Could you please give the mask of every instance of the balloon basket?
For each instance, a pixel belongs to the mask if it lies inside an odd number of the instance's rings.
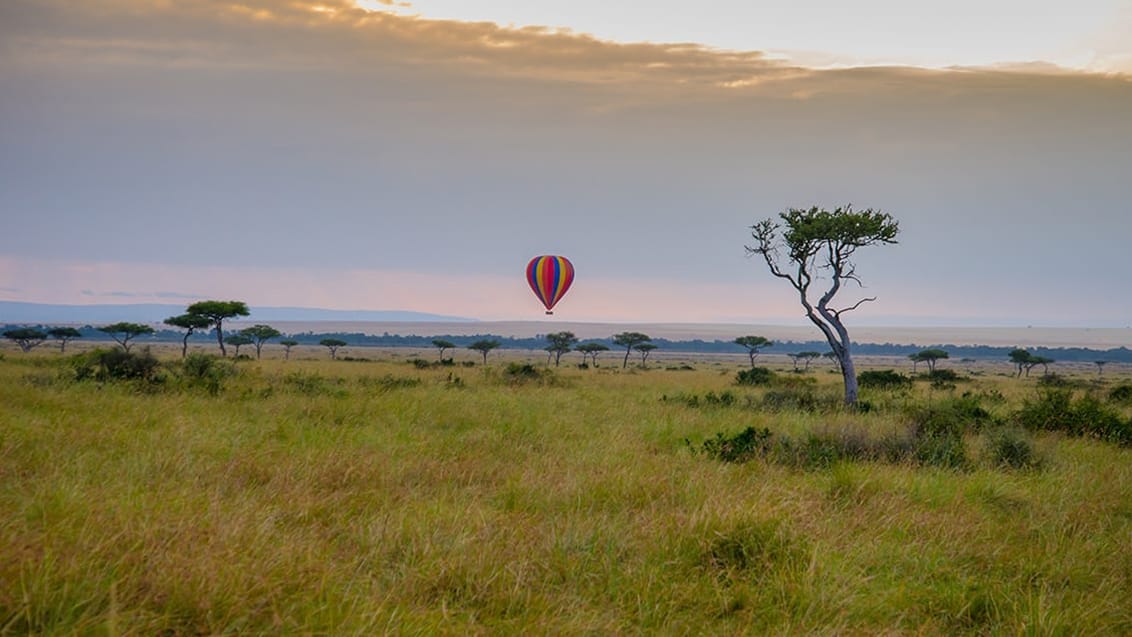
[[[551,311],[546,311],[545,314],[548,315],[553,315],[553,312]]]

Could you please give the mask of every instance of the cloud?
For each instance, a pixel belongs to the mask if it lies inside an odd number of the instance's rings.
[[[914,298],[942,313],[948,298],[970,299],[975,288],[1018,308],[1055,290],[1098,312],[1123,312],[1115,302],[1128,219],[1127,149],[1132,142],[1132,83],[1126,75],[1072,72],[1042,64],[937,70],[897,67],[810,69],[756,52],[724,51],[686,43],[615,43],[567,31],[438,20],[361,9],[345,1],[1,0],[0,5],[0,116],[7,151],[0,156],[0,208],[23,220],[23,232],[0,235],[0,256],[65,260],[71,265],[51,271],[74,290],[117,290],[163,298],[152,290],[255,290],[283,305],[296,280],[313,304],[374,289],[375,298],[408,299],[416,284],[445,293],[416,296],[411,309],[468,315],[479,311],[441,304],[452,298],[489,312],[491,304],[442,280],[505,281],[534,254],[552,252],[573,256],[583,280],[622,281],[588,305],[615,317],[674,307],[651,298],[628,301],[634,288],[695,299],[695,287],[718,282],[737,298],[764,274],[742,254],[746,227],[789,206],[851,202],[892,211],[904,224],[901,245],[864,256],[860,272],[883,298]],[[746,298],[732,312],[718,303],[700,314],[748,316]],[[159,281],[138,277],[156,263],[169,269]],[[136,273],[97,265],[139,263]],[[225,280],[234,272],[263,274],[244,281]],[[785,290],[774,296],[775,308],[791,302]]]

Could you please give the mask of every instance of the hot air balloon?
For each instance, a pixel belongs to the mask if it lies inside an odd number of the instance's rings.
[[[574,279],[574,268],[571,262],[565,257],[550,255],[543,255],[531,259],[526,268],[527,280],[532,290],[546,308],[546,314],[553,314],[552,310],[556,303],[566,294]]]

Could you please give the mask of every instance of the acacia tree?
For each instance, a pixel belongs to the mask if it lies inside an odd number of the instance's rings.
[[[1044,373],[1048,374],[1048,365],[1055,361],[1050,358],[1034,355],[1022,348],[1017,348],[1009,352],[1008,356],[1017,369],[1016,377],[1021,377],[1024,371],[1027,378],[1032,368],[1038,365],[1042,365],[1044,369]]]
[[[73,327],[56,327],[48,330],[47,335],[59,342],[60,348],[60,353],[65,353],[65,346],[69,341],[82,336],[81,332],[77,329]]]
[[[583,366],[587,356],[591,357],[593,366],[597,368],[596,361],[597,354],[603,351],[607,351],[611,348],[601,343],[584,343],[575,347],[575,350],[581,352],[583,355]]]
[[[289,339],[280,340],[280,344],[285,348],[285,360],[289,360],[289,355],[291,348],[299,344],[297,340]]]
[[[255,346],[257,360],[260,359],[262,346],[267,340],[281,336],[280,332],[274,328],[267,325],[257,324],[250,327],[240,330],[239,334],[251,339],[251,344]]]
[[[432,341],[433,346],[438,348],[439,352],[439,358],[442,363],[444,360],[443,353],[447,349],[455,348],[455,344],[450,341],[441,339],[436,339]]]
[[[935,365],[938,360],[949,358],[949,353],[941,349],[933,348],[929,349],[925,349],[908,356],[914,362],[914,373],[918,362],[926,362],[930,374],[934,373],[935,369]]]
[[[550,356],[554,356],[554,363],[557,368],[562,355],[569,352],[578,340],[572,332],[566,331],[547,334],[546,337],[550,344],[545,348],[548,353],[548,365]]]
[[[623,362],[623,368],[627,367],[628,358],[634,347],[642,343],[651,341],[651,337],[645,334],[638,332],[623,332],[613,336],[613,343],[617,345],[626,347],[625,356]]]
[[[347,345],[345,341],[333,338],[325,338],[320,341],[319,344],[327,347],[333,360],[336,360],[336,353],[338,348]]]
[[[874,245],[894,243],[899,230],[898,223],[889,214],[874,210],[854,211],[850,204],[830,211],[816,207],[808,209],[790,209],[780,214],[781,223],[768,218],[750,227],[756,246],[747,246],[748,253],[761,255],[774,276],[788,281],[797,292],[807,318],[821,330],[840,364],[845,388],[844,404],[855,405],[858,397],[858,386],[851,354],[851,340],[842,319],[845,313],[857,309],[865,302],[874,301],[876,297],[867,297],[841,308],[830,307],[834,298],[849,281],[860,284],[852,258],[858,248]],[[828,279],[828,287],[815,298],[811,287],[816,281]]]
[[[774,343],[765,337],[752,335],[737,337],[733,342],[747,349],[750,360],[751,367],[755,368],[755,360],[761,349],[772,346]]]
[[[804,361],[804,371],[808,371],[810,365],[813,360],[822,356],[821,353],[814,351],[805,351],[796,353],[789,354],[793,362],[795,371],[800,371],[798,367],[799,361]]]
[[[486,365],[487,361],[488,353],[492,350],[500,346],[500,341],[489,339],[482,339],[474,342],[468,346],[468,349],[480,352],[483,358],[483,364]]]
[[[122,346],[125,352],[129,352],[131,339],[144,334],[151,334],[156,331],[150,326],[142,324],[126,322],[120,322],[97,328],[98,330],[107,334]]]
[[[1098,377],[1103,376],[1103,371],[1104,367],[1109,361],[1103,360],[1098,360],[1094,362],[1098,369]]]
[[[634,350],[641,354],[641,366],[645,368],[647,361],[648,355],[658,347],[657,345],[650,342],[645,342],[634,346]]]
[[[43,342],[47,337],[47,333],[35,328],[17,328],[3,332],[3,336],[15,342],[20,348],[22,352],[26,353]]]
[[[187,314],[206,317],[210,319],[215,328],[218,343],[223,357],[226,357],[226,350],[224,344],[223,327],[222,323],[224,319],[233,318],[239,316],[248,316],[250,312],[245,302],[239,301],[223,301],[210,300],[194,303],[188,306],[186,312]]]
[[[183,336],[182,347],[182,358],[185,358],[187,354],[187,342],[191,335],[197,330],[208,330],[213,324],[213,320],[203,315],[185,314],[176,316],[167,318],[163,322],[164,324],[186,330]]]
[[[253,344],[253,339],[250,337],[241,333],[232,334],[224,338],[224,342],[235,347],[234,357],[239,358],[239,350],[241,346]]]

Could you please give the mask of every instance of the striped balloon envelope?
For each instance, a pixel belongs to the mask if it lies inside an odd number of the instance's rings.
[[[526,268],[527,280],[532,290],[546,308],[546,314],[553,314],[552,310],[555,305],[568,291],[574,279],[574,267],[566,257],[550,255],[543,255],[531,259]]]

